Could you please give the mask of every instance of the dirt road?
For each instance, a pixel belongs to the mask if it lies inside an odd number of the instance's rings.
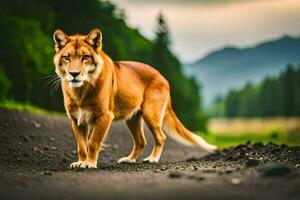
[[[76,146],[71,130],[69,121],[66,117],[58,116],[44,116],[14,111],[0,110],[0,199],[134,199],[242,199],[300,199],[300,147],[288,147],[284,145],[277,145],[247,144],[223,150],[212,155],[206,155],[198,150],[183,146],[168,139],[160,164],[149,164],[140,162],[136,164],[116,164],[117,159],[128,154],[132,146],[131,138],[125,125],[121,122],[114,123],[107,138],[96,170],[68,170],[69,163],[76,161]],[[151,136],[147,130],[148,146],[142,157],[146,157],[149,153],[153,143]]]

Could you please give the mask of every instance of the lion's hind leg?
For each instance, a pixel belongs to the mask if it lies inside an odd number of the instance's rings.
[[[135,163],[137,159],[138,159],[145,147],[147,142],[144,134],[144,128],[143,124],[144,124],[142,116],[142,113],[139,111],[130,118],[131,119],[126,120],[126,123],[129,129],[133,139],[134,145],[132,151],[127,157],[123,157],[118,160],[118,163]]]
[[[149,128],[154,138],[154,146],[150,156],[144,159],[145,162],[156,163],[159,161],[165,143],[166,137],[162,129],[165,112],[169,102],[169,86],[160,80],[152,80],[147,89],[145,93],[145,99],[142,106],[143,117]]]

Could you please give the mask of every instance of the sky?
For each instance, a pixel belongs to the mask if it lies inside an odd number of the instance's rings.
[[[165,17],[170,29],[172,45],[172,50],[179,58],[184,63],[190,63],[196,61],[210,52],[227,46],[247,47],[266,40],[270,40],[278,38],[283,35],[300,36],[300,0],[110,0],[116,3],[118,7],[124,9],[126,14],[128,25],[135,28],[138,28],[143,35],[150,39],[154,39],[154,33],[157,15],[162,12]]]

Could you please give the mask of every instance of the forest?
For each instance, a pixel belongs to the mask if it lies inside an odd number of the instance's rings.
[[[89,0],[67,0],[63,1],[53,0],[30,0],[26,1],[18,0],[1,0],[0,17],[1,34],[0,41],[1,45],[0,50],[0,96],[1,100],[10,99],[39,106],[48,110],[63,111],[63,106],[62,95],[59,88],[53,92],[53,85],[48,83],[47,77],[54,73],[53,57],[54,53],[54,44],[52,39],[52,35],[55,29],[60,28],[68,34],[72,34],[76,33],[85,34],[94,27],[100,28],[103,34],[104,51],[114,60],[131,60],[143,62],[152,65],[157,69],[167,78],[171,85],[171,93],[173,106],[179,117],[187,127],[193,130],[205,130],[206,126],[206,118],[202,110],[201,96],[198,94],[199,89],[194,79],[185,77],[182,72],[180,62],[170,49],[171,41],[167,24],[162,14],[158,15],[157,20],[157,25],[155,31],[156,35],[155,39],[150,40],[141,35],[139,30],[129,27],[126,23],[126,14],[109,1]]]
[[[278,77],[267,77],[258,84],[247,83],[243,88],[236,90],[231,90],[224,98],[218,97],[215,102],[210,111],[211,117],[226,117],[230,118],[243,117],[262,117],[283,116],[285,117],[296,116],[300,117],[300,66],[288,65],[284,71]]]

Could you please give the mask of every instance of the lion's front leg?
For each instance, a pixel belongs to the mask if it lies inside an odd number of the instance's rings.
[[[82,163],[81,167],[86,168],[97,168],[97,163],[98,157],[100,150],[101,145],[104,139],[108,132],[110,126],[113,119],[113,113],[109,112],[106,114],[104,114],[100,116],[100,117],[96,119],[93,125],[93,131],[91,136],[88,142],[88,150],[86,160]]]
[[[70,168],[73,169],[71,168],[81,167],[82,163],[86,160],[87,154],[87,147],[88,133],[88,129],[86,125],[82,125],[78,126],[76,122],[76,121],[73,120],[72,123],[72,127],[75,138],[77,142],[77,149],[78,157],[78,161],[76,162],[71,163]]]

